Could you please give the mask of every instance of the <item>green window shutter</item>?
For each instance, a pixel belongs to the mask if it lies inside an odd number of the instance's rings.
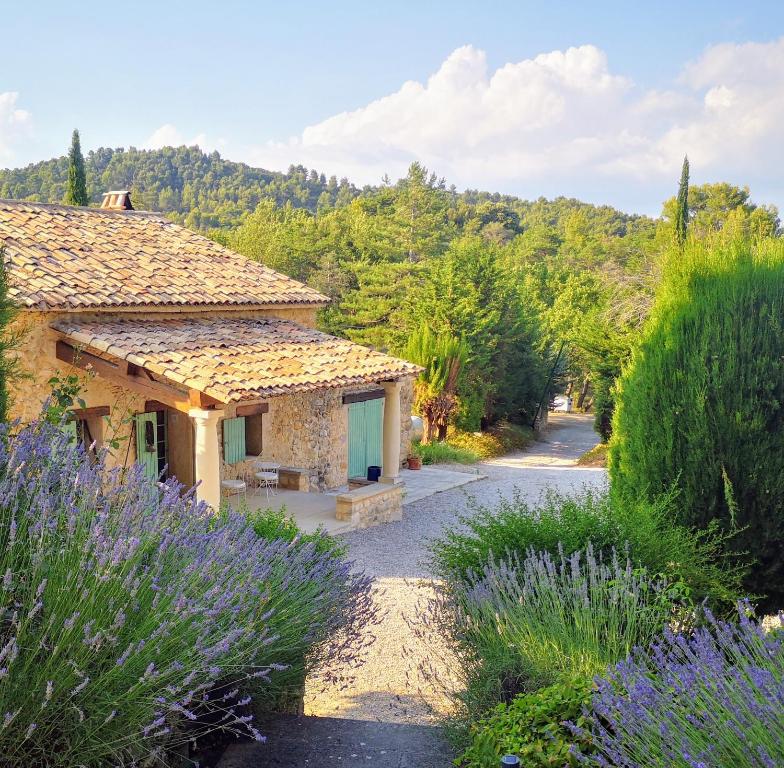
[[[244,460],[246,455],[245,444],[245,416],[232,419],[224,419],[222,423],[223,431],[224,457],[224,461],[229,464],[234,464]]]
[[[149,478],[154,480],[158,478],[157,432],[157,414],[153,412],[151,413],[141,413],[136,415],[136,454],[137,462],[141,464],[144,468],[144,475]],[[148,446],[145,433],[149,431],[145,425],[150,422],[152,426],[151,433],[153,436],[153,443]],[[148,450],[149,446],[153,450]]]

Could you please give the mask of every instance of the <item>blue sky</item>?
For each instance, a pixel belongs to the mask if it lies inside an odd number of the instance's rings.
[[[3,66],[0,70],[0,166],[18,166],[65,152],[72,127],[80,127],[84,148],[196,142],[227,157],[279,169],[298,162],[363,183],[401,174],[410,161],[417,158],[459,187],[485,188],[533,197],[565,194],[654,214],[676,184],[681,156],[689,152],[695,182],[725,180],[749,185],[757,201],[784,204],[782,173],[784,124],[784,3],[666,2],[387,2],[277,3],[137,2],[1,2],[1,6]]]

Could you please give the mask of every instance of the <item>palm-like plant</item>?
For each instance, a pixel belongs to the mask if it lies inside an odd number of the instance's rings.
[[[449,419],[458,407],[457,388],[460,372],[468,357],[468,348],[463,339],[446,332],[435,334],[428,325],[423,325],[409,337],[405,352],[406,358],[424,368],[415,384],[415,408],[422,416],[425,428],[423,441],[427,443],[436,439],[440,441],[445,439]]]

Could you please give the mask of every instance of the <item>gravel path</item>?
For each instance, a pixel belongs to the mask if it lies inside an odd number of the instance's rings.
[[[438,636],[415,638],[406,620],[416,616],[418,603],[423,604],[431,594],[427,561],[429,541],[439,536],[445,529],[459,526],[459,516],[470,512],[472,503],[491,504],[499,498],[510,498],[517,492],[533,503],[548,488],[566,491],[602,484],[605,479],[604,469],[576,467],[577,458],[597,443],[590,416],[571,414],[550,414],[550,428],[544,439],[533,444],[527,449],[481,464],[487,479],[429,497],[405,506],[402,521],[350,533],[344,536],[357,567],[374,576],[380,591],[377,598],[387,613],[381,624],[373,630],[377,638],[353,685],[347,690],[307,691],[305,703],[305,714],[393,723],[429,724],[444,712],[447,705],[438,692],[427,684],[418,672],[418,660],[432,655],[438,644]]]

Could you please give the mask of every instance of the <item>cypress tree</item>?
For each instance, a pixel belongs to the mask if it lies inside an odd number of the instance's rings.
[[[689,243],[669,265],[638,348],[618,384],[610,456],[612,490],[634,500],[668,493],[673,486],[678,490],[676,513],[681,524],[703,529],[713,522],[726,532],[741,531],[733,537],[730,548],[747,553],[756,561],[745,583],[750,593],[769,597],[764,608],[784,608],[784,449],[784,243],[775,238],[752,245],[746,242]]]
[[[675,222],[674,220],[676,242],[682,247],[686,239],[689,212],[688,205],[689,179],[689,164],[688,157],[684,156],[680,181],[676,203]]]
[[[69,152],[69,158],[68,181],[64,201],[66,205],[83,206],[87,206],[89,201],[87,196],[85,164],[80,145],[80,138],[78,130],[73,130],[71,145]]]

